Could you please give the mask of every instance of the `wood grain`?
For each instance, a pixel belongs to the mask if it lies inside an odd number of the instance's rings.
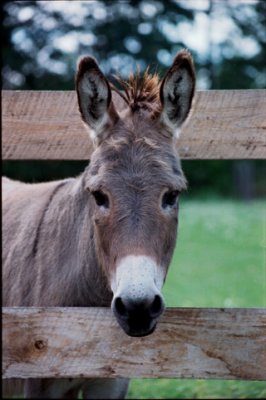
[[[92,151],[92,146],[79,115],[75,91],[2,91],[2,158],[12,160],[88,160]],[[266,158],[266,90],[213,90],[196,93],[192,114],[183,129],[177,144],[181,158],[186,159],[262,159]],[[117,102],[117,98],[114,94],[114,101]]]
[[[222,309],[172,308],[166,309],[153,335],[141,338],[129,338],[117,324],[109,308],[32,308],[3,308],[2,369],[4,378],[71,377],[115,377],[119,376],[138,377],[191,378],[208,378],[258,380],[266,380],[266,309]]]

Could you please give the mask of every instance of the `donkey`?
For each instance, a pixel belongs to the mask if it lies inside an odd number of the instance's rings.
[[[139,73],[130,76],[127,82],[117,77],[121,90],[109,83],[93,57],[87,56],[80,60],[76,77],[76,88],[80,114],[94,144],[94,149],[89,165],[79,177],[45,183],[29,184],[3,178],[3,306],[110,306],[118,323],[126,334],[132,336],[144,336],[152,333],[165,306],[161,291],[176,242],[179,194],[186,188],[186,181],[176,149],[175,140],[190,111],[195,88],[195,75],[192,58],[187,50],[182,50],[176,56],[172,65],[162,80],[146,71],[142,78]],[[27,379],[23,391],[27,398],[77,398],[78,392],[82,390],[83,398],[125,398],[129,379]]]

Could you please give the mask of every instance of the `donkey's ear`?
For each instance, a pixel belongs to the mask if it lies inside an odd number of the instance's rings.
[[[187,50],[181,50],[176,56],[172,65],[165,76],[160,87],[160,98],[162,106],[162,111],[160,116],[161,120],[175,138],[179,133],[179,129],[178,129],[185,120],[190,110],[195,88],[195,75],[192,57]]]
[[[88,56],[81,59],[78,64],[78,70],[76,76],[76,88],[80,113],[83,120],[88,127],[91,138],[97,143],[106,136],[110,127],[118,117],[117,113],[115,111],[112,101],[111,89],[109,84],[94,58]]]

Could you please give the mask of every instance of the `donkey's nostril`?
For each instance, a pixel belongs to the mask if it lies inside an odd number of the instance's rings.
[[[120,317],[127,317],[128,315],[127,309],[122,301],[121,297],[117,297],[115,300],[114,306],[115,310]]]
[[[162,312],[164,308],[163,302],[160,296],[159,295],[155,295],[155,297],[150,307],[150,315],[153,317],[159,316]]]

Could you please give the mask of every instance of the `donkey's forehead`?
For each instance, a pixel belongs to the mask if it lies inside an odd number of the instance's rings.
[[[168,169],[174,167],[178,168],[179,162],[177,154],[171,146],[162,146],[158,141],[144,136],[135,138],[123,136],[117,138],[111,137],[100,146],[97,149],[93,155],[91,161],[94,167],[91,173],[97,173],[97,169],[104,165],[108,168],[122,168],[120,169],[128,168],[133,165],[140,168],[143,166],[161,166]]]
[[[129,136],[117,138],[112,137],[107,140],[98,147],[92,156],[90,165],[88,171],[89,175],[96,184],[99,180],[107,182],[110,177],[115,177],[129,179],[138,177],[144,181],[148,180],[152,183],[153,180],[162,184],[172,184],[180,188],[180,190],[185,189],[185,180],[177,153],[171,144],[161,143],[153,139],[145,137],[133,138]]]

